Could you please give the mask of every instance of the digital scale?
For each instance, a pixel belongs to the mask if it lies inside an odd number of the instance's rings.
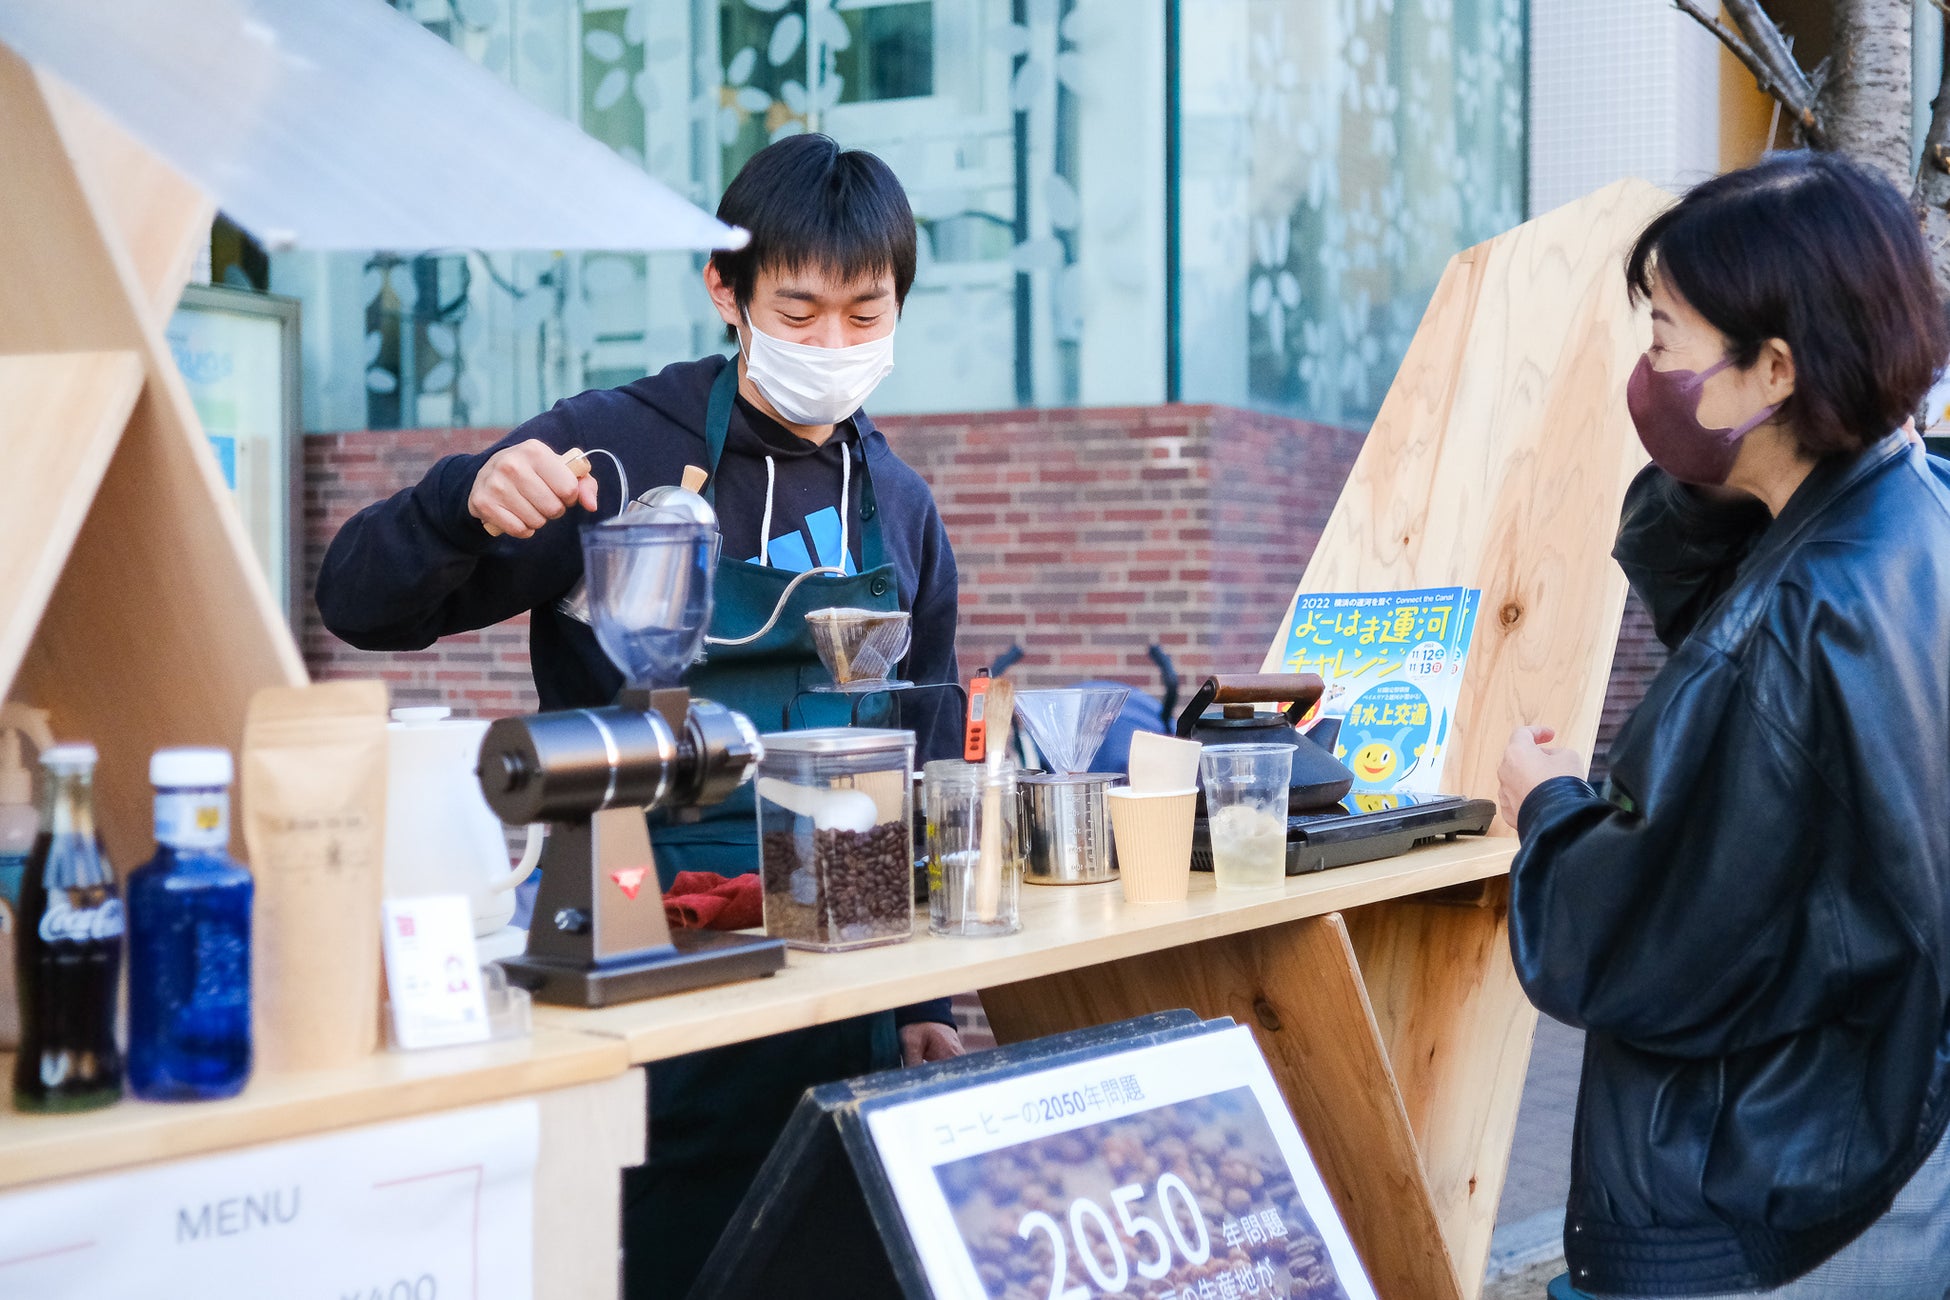
[[[1286,875],[1291,876],[1397,856],[1427,843],[1486,833],[1497,811],[1493,801],[1449,795],[1353,794],[1326,808],[1288,816]],[[1195,823],[1192,862],[1193,870],[1212,871],[1212,856],[1207,822],[1202,815]]]

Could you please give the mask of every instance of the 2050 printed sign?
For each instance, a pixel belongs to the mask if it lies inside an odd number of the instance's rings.
[[[866,1121],[935,1293],[944,1300],[1089,1300],[1114,1296],[1150,1300],[1374,1300],[1374,1293],[1249,1030],[1237,1027],[869,1111]]]

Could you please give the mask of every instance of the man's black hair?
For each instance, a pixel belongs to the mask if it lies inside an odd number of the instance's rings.
[[[760,151],[742,167],[726,190],[716,212],[721,221],[747,229],[752,239],[742,250],[714,252],[712,260],[742,309],[749,306],[760,270],[825,272],[848,284],[892,272],[897,308],[903,305],[916,273],[916,224],[902,185],[883,161],[867,151],[844,149],[823,133],[785,137]]]
[[[1627,259],[1626,280],[1633,299],[1648,298],[1654,275],[1727,338],[1730,361],[1742,370],[1753,365],[1767,339],[1782,339],[1792,351],[1797,381],[1784,410],[1802,452],[1814,458],[1859,450],[1900,426],[1919,406],[1944,366],[1950,333],[1916,218],[1904,196],[1883,176],[1838,154],[1799,151],[1773,155],[1760,164],[1704,181],[1646,227]]]

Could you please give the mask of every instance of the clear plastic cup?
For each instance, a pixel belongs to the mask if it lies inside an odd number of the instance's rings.
[[[1205,796],[1215,884],[1219,889],[1261,889],[1281,886],[1285,877],[1287,809],[1293,751],[1290,746],[1271,744],[1206,745],[1199,758]]]

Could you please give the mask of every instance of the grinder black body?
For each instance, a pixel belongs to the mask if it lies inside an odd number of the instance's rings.
[[[494,721],[483,740],[477,772],[488,804],[506,824],[551,823],[540,865],[543,874],[524,955],[502,962],[510,980],[549,1004],[598,1007],[771,973],[784,966],[784,943],[775,939],[708,931],[670,931],[645,819],[648,809],[667,808],[675,815],[719,802],[747,780],[763,753],[755,730],[745,717],[709,700],[693,699],[681,689],[625,688],[611,706],[526,715]]]

